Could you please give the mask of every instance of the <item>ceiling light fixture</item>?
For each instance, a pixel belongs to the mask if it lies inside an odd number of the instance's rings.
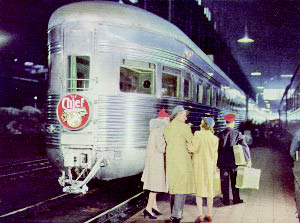
[[[252,72],[251,75],[254,76],[261,76],[261,72]]]
[[[291,74],[283,74],[279,76],[285,78],[290,78],[294,76]]]
[[[243,38],[236,40],[240,43],[250,43],[254,42],[254,40],[248,37],[248,30],[246,25],[245,28],[245,34]]]
[[[257,89],[264,89],[264,86],[257,86]]]

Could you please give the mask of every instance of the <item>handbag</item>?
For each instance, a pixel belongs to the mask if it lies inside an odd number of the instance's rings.
[[[233,149],[235,161],[236,166],[237,165],[246,165],[246,162],[244,153],[243,149],[241,145],[235,145],[234,147],[233,145]]]
[[[245,189],[259,189],[259,185],[261,170],[259,169],[252,168],[241,166],[240,165],[237,169],[236,185],[236,188]]]

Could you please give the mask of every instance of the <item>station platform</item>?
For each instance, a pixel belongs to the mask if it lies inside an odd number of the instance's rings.
[[[297,217],[294,188],[294,179],[292,171],[293,163],[292,159],[290,158],[288,149],[280,148],[257,147],[251,149],[252,159],[252,167],[255,168],[261,169],[260,187],[259,190],[243,189],[240,190],[240,196],[244,201],[245,203],[227,206],[223,206],[221,200],[222,195],[214,199],[213,222],[222,223],[300,223]],[[143,210],[139,212],[126,221],[128,223],[153,222],[169,222],[170,214],[169,194],[159,194],[157,199],[158,201],[158,206],[163,215],[154,220],[148,218],[143,216]],[[194,222],[197,217],[197,209],[194,195],[189,195],[186,200],[182,222]],[[205,217],[206,212],[206,207],[203,207],[203,213]]]

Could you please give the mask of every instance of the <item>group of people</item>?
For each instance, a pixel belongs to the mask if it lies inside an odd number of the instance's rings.
[[[156,196],[158,192],[170,193],[170,199],[171,213],[170,222],[181,222],[185,201],[186,195],[195,193],[198,213],[198,216],[195,222],[212,222],[213,198],[215,195],[214,180],[218,167],[220,170],[221,186],[221,190],[223,194],[223,205],[230,205],[229,192],[229,178],[230,176],[233,199],[233,204],[243,203],[239,195],[239,189],[235,187],[235,183],[237,174],[237,168],[234,157],[233,146],[239,144],[243,146],[246,163],[250,166],[251,164],[250,151],[240,131],[234,129],[235,118],[234,114],[225,114],[226,128],[215,137],[213,128],[215,124],[213,118],[209,117],[202,118],[199,131],[192,133],[190,125],[186,124],[188,112],[182,105],[174,107],[170,116],[163,108],[158,114],[157,119],[150,120],[150,133],[147,147],[146,162],[142,177],[144,184],[144,190],[150,190],[147,206],[143,212],[144,216],[152,219],[156,219],[158,215],[162,215],[156,203]],[[208,210],[207,215],[203,218],[202,203],[203,198],[207,198],[207,204]]]

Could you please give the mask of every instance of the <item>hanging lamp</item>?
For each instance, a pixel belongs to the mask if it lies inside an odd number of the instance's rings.
[[[236,40],[240,43],[250,43],[254,42],[254,40],[248,37],[248,33],[247,24],[245,27],[245,34],[243,38]]]

